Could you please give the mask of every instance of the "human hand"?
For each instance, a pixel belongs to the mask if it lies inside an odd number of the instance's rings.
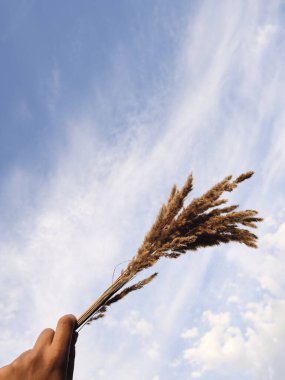
[[[10,364],[0,369],[0,380],[72,380],[73,376],[75,353],[75,346],[78,334],[75,331],[77,319],[72,315],[66,315],[59,319],[56,330],[48,329],[43,330],[39,336],[33,348],[23,353]]]

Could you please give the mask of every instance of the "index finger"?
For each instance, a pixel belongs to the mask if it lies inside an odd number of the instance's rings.
[[[77,321],[74,315],[65,315],[59,319],[52,343],[52,348],[58,352],[61,357],[65,357],[69,355],[70,344],[72,337],[76,324]]]

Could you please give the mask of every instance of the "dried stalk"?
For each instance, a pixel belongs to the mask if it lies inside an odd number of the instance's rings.
[[[140,272],[152,266],[162,257],[177,258],[188,251],[194,251],[201,247],[217,245],[234,241],[256,248],[257,236],[239,225],[256,229],[256,223],[263,220],[257,216],[257,211],[253,210],[237,211],[238,205],[218,208],[227,202],[227,199],[221,199],[221,195],[225,192],[230,192],[237,187],[239,183],[253,176],[253,171],[242,174],[233,181],[231,176],[226,177],[200,197],[194,199],[185,207],[184,203],[186,198],[192,189],[193,177],[189,176],[181,190],[174,185],[167,203],[162,205],[155,222],[145,237],[136,254],[114,283],[98,298],[96,302],[78,318],[78,328],[82,327],[85,323],[89,323],[104,316],[108,306],[118,301],[131,292],[140,289],[156,277],[156,273],[137,283],[122,290],[120,290]]]

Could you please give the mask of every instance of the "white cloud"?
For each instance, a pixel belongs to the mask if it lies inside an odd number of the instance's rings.
[[[269,23],[270,24],[266,24],[263,26],[258,28],[256,35],[256,43],[258,47],[263,48],[264,48],[264,46],[269,44],[270,40],[274,35],[277,31],[277,26]]]
[[[264,241],[270,246],[279,250],[285,250],[285,222],[281,224],[280,224],[275,232],[271,233],[267,233],[264,237]]]
[[[232,295],[230,296],[229,296],[227,301],[230,303],[236,303],[236,304],[240,302],[240,298],[236,295]]]
[[[128,316],[124,319],[123,324],[130,333],[130,334],[135,335],[148,336],[152,333],[153,325],[143,318],[139,317],[139,313],[136,311],[131,311]]]
[[[263,274],[262,276],[262,274],[257,278],[262,289],[266,289],[267,290],[271,293],[276,295],[284,293],[283,292],[283,290],[279,283],[278,285],[278,279],[277,281],[271,276],[273,275]]]
[[[148,356],[153,360],[159,360],[160,356],[160,344],[158,342],[154,341],[153,341],[147,351]]]
[[[221,370],[227,372],[226,368],[230,369],[229,375],[230,374],[239,369],[242,361],[244,361],[243,341],[241,333],[239,329],[230,325],[230,317],[229,313],[214,314],[210,310],[204,313],[203,317],[210,326],[210,330],[201,336],[198,342],[191,348],[186,349],[184,352],[184,358],[191,363],[200,365],[202,372],[213,370]]]
[[[46,106],[50,115],[50,118],[57,121],[56,116],[57,118],[57,113],[59,113],[58,107],[58,103],[60,99],[62,88],[61,71],[59,66],[55,59],[52,68],[48,78],[46,79],[44,95]]]
[[[203,329],[199,326],[200,333],[192,340],[190,347],[184,350],[184,359],[192,366],[192,376],[202,377],[208,373],[212,376],[220,374],[230,377],[238,374],[241,378],[268,379],[281,380],[284,374],[285,338],[285,328],[284,321],[285,305],[284,292],[285,288],[284,277],[285,266],[283,237],[284,223],[269,223],[267,228],[272,229],[274,225],[274,230],[263,235],[259,255],[231,255],[231,260],[236,264],[236,273],[243,273],[242,279],[248,278],[244,282],[234,279],[237,286],[230,286],[228,279],[224,279],[225,287],[229,291],[227,311],[218,313],[208,310],[203,313]],[[198,327],[192,327],[189,331],[198,332]]]
[[[216,314],[210,311],[205,312],[203,316],[206,323],[209,327],[194,343],[192,346],[184,351],[184,359],[197,369],[196,374],[200,376],[207,372],[212,371],[213,374],[218,373],[229,376],[234,375],[244,376],[247,372],[253,379],[267,379],[271,378],[268,374],[273,373],[272,379],[281,380],[283,376],[279,369],[282,365],[285,353],[284,341],[285,335],[285,330],[283,318],[285,310],[285,300],[271,300],[258,303],[250,303],[246,305],[246,309],[241,316],[247,326],[245,331],[231,322],[230,316],[229,312]]]
[[[194,338],[199,334],[198,329],[194,327],[194,328],[189,329],[185,331],[181,334],[181,337],[184,339],[189,339]]]

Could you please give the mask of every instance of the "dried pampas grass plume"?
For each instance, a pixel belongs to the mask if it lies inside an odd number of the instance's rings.
[[[227,202],[227,199],[220,198],[224,192],[230,192],[236,188],[238,184],[252,176],[254,172],[250,171],[239,176],[233,180],[231,175],[226,177],[201,196],[192,200],[187,206],[184,205],[185,199],[192,190],[193,178],[190,174],[180,191],[174,184],[167,203],[162,205],[155,222],[145,237],[136,254],[114,283],[100,296],[94,304],[78,318],[78,328],[104,316],[108,306],[118,301],[131,292],[140,289],[156,277],[157,272],[147,278],[121,290],[131,280],[140,272],[154,265],[161,257],[172,258],[177,258],[189,251],[195,251],[199,248],[217,245],[234,241],[241,243],[253,248],[257,247],[257,236],[245,228],[241,228],[241,226],[253,228],[257,227],[256,223],[263,220],[257,216],[257,211],[251,210],[237,211],[238,205],[219,207]]]

